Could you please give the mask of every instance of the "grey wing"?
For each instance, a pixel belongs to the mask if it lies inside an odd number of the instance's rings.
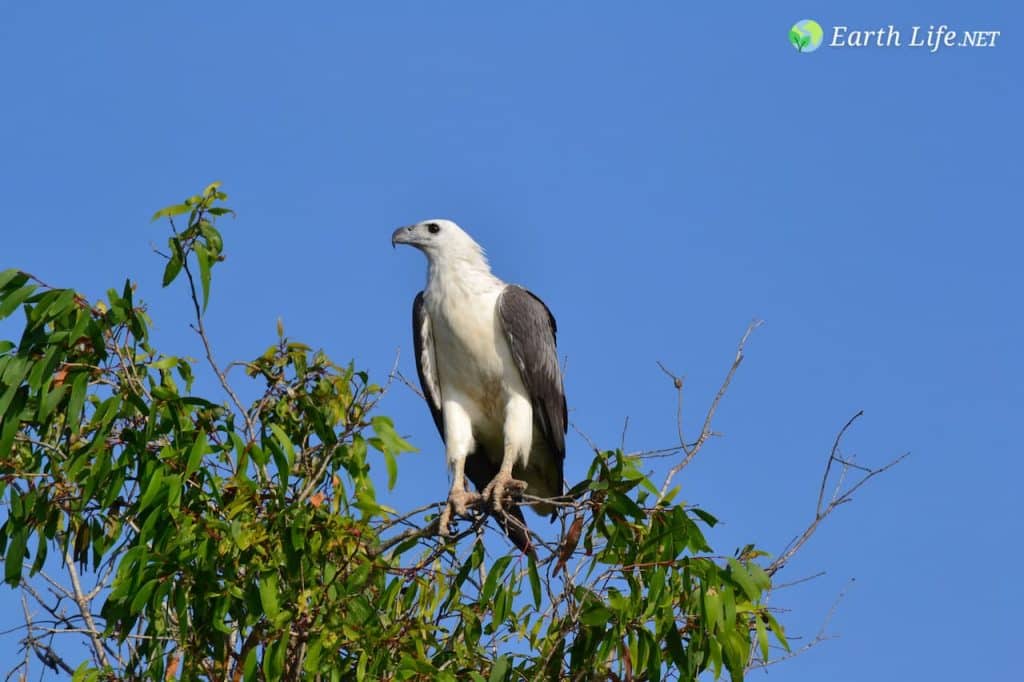
[[[558,469],[561,477],[565,452],[565,434],[567,430],[567,414],[562,375],[558,362],[556,346],[557,325],[549,309],[539,298],[524,288],[514,285],[507,285],[498,300],[498,311],[511,352],[532,403],[535,420],[551,451],[558,459]],[[558,489],[563,487],[560,479]]]
[[[415,297],[413,308],[413,334],[416,365],[420,384],[435,424],[443,440],[445,436],[443,422],[440,383],[437,376],[434,344],[430,320],[423,301],[424,295],[422,291]]]

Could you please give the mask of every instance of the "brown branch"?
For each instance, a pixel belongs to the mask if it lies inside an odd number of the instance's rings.
[[[378,557],[391,548],[407,540],[433,536],[437,535],[440,527],[440,516],[426,526],[419,528],[411,528],[396,535],[381,543],[382,544],[368,553],[371,558]]]
[[[840,447],[847,430],[863,415],[863,411],[858,411],[839,431],[833,443],[821,480],[814,519],[810,523],[766,569],[769,575],[773,575],[784,567],[815,533],[822,521],[830,515],[837,507],[850,501],[854,493],[870,480],[880,474],[884,473],[905,459],[910,452],[902,454],[881,467],[872,469],[858,465],[852,465],[850,461],[840,456]],[[838,484],[827,503],[825,499],[825,492],[832,470],[833,463],[838,463],[841,468]],[[846,476],[852,467],[865,474],[852,485],[844,490],[842,486]]]
[[[391,374],[422,399],[427,400],[421,389],[412,382],[397,369]]]
[[[750,336],[764,322],[755,319],[748,326],[737,347],[735,358],[706,413],[700,435],[693,444],[688,445],[685,440],[683,426],[683,398],[684,378],[671,372],[660,361],[658,365],[662,371],[671,378],[678,395],[677,412],[677,430],[680,448],[685,455],[667,474],[658,497],[659,502],[664,499],[675,476],[691,462],[708,439],[715,434],[712,428],[712,423],[719,406],[744,358],[745,346]]]

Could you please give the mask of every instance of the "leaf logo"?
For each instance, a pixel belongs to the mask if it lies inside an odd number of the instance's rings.
[[[789,41],[797,51],[801,53],[812,52],[818,49],[821,45],[823,40],[824,34],[822,27],[815,21],[811,19],[806,19],[798,22],[792,26],[789,32]]]

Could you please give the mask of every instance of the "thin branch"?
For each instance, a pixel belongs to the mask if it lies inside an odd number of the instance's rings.
[[[773,584],[771,588],[773,592],[793,587],[797,585],[815,580],[826,575],[826,571],[819,571],[817,573],[785,583],[777,584]]]
[[[100,635],[100,630],[96,625],[91,612],[90,602],[87,598],[81,584],[78,572],[71,554],[69,549],[65,553],[65,561],[72,584],[73,598],[86,625],[98,662],[105,667],[109,666],[109,660]]]
[[[909,456],[909,452],[902,454],[881,467],[872,469],[858,465],[852,467],[849,460],[840,457],[840,448],[843,437],[854,422],[863,415],[863,411],[859,411],[844,425],[835,438],[821,481],[814,519],[809,524],[766,569],[769,575],[773,575],[784,567],[815,533],[822,521],[830,515],[837,507],[852,500],[853,494],[874,477],[886,472]],[[828,501],[825,500],[825,492],[832,469],[833,463],[839,463],[841,469],[837,485]],[[865,475],[844,490],[843,485],[847,474],[853,467]]]
[[[856,420],[863,416],[864,411],[860,410],[850,418],[840,430],[836,436],[822,477],[817,504],[817,513],[820,515],[822,511],[822,506],[824,498],[825,490],[833,462],[837,460],[841,442],[848,429],[853,425]]]
[[[207,360],[209,365],[217,377],[222,387],[230,398],[245,422],[247,438],[251,442],[255,441],[255,427],[252,418],[248,413],[214,358],[212,349],[203,320],[204,316],[198,299],[198,295],[188,259],[185,253],[186,257],[182,259],[183,270],[187,276],[191,298],[194,308],[196,324],[192,326],[199,336],[203,344]],[[172,230],[176,236],[179,235],[172,219],[170,219]]]
[[[395,535],[380,544],[381,545],[369,552],[371,558],[379,556],[393,547],[409,539],[415,539],[437,535],[440,527],[440,516],[426,526],[419,528],[412,528]]]
[[[399,370],[395,370],[393,374],[402,383],[422,399],[427,400],[421,389],[412,382],[406,377]]]
[[[845,596],[850,586],[854,583],[855,579],[851,578],[838,595],[827,613],[815,637],[797,650],[787,652],[784,656],[766,661],[752,661],[747,665],[747,670],[766,668],[796,657],[827,640],[834,639],[836,635],[828,635],[827,629],[838,609],[839,604]]]
[[[750,336],[764,322],[754,319],[747,328],[738,345],[735,358],[716,394],[705,416],[701,432],[696,441],[691,445],[687,445],[684,435],[682,414],[684,378],[674,374],[659,362],[659,366],[672,380],[678,396],[677,419],[677,429],[680,447],[685,455],[667,474],[658,497],[659,502],[664,499],[675,476],[689,464],[700,450],[708,438],[716,434],[712,429],[712,423],[719,406],[744,358],[745,346]]]

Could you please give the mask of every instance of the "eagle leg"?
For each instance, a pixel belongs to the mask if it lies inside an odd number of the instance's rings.
[[[441,535],[448,535],[450,531],[450,527],[453,520],[453,515],[469,518],[469,507],[478,503],[482,498],[478,493],[466,491],[463,487],[453,487],[450,493],[446,504],[442,512],[439,522],[439,530]]]
[[[527,486],[526,482],[513,478],[512,473],[501,469],[485,488],[482,494],[484,498],[496,512],[504,512],[503,503],[520,499]]]

